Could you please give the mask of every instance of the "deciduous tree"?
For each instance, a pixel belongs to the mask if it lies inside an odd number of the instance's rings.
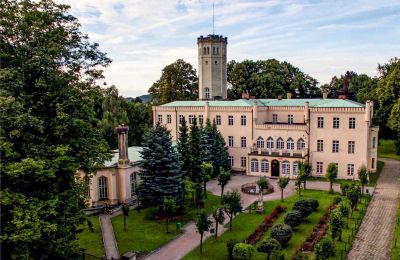
[[[215,238],[219,237],[218,236],[218,226],[219,224],[222,225],[224,224],[225,218],[224,211],[222,207],[218,207],[214,209],[212,216],[214,220],[215,224]]]
[[[333,183],[336,179],[337,177],[338,171],[337,167],[335,163],[329,163],[326,172],[326,176],[325,174],[326,179],[330,182],[330,188],[329,193],[333,193]]]
[[[363,165],[359,168],[358,172],[358,176],[361,184],[361,190],[362,196],[364,193],[364,187],[368,182],[368,173],[367,168]]]
[[[224,193],[224,189],[227,184],[228,184],[231,179],[231,175],[229,171],[224,170],[219,174],[218,179],[218,185],[221,186],[221,199]]]
[[[281,191],[281,199],[282,203],[284,201],[283,196],[283,194],[284,190],[289,183],[290,179],[285,177],[280,177],[278,181],[278,185]]]
[[[210,228],[212,224],[212,221],[209,220],[207,214],[203,211],[197,216],[196,223],[197,231],[200,235],[200,252],[202,255],[203,251],[203,240],[204,232],[209,231]]]
[[[225,212],[228,216],[230,219],[229,226],[229,230],[232,231],[232,220],[234,216],[242,211],[241,198],[240,193],[237,191],[231,191],[226,193],[226,194],[222,196],[221,204],[223,207]]]

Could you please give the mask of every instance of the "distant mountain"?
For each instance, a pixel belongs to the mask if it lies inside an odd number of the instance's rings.
[[[147,103],[151,101],[152,97],[152,95],[150,94],[144,94],[146,95],[142,95],[134,98],[130,97],[125,98],[126,101],[129,102],[137,102],[139,98],[140,99],[142,103]]]

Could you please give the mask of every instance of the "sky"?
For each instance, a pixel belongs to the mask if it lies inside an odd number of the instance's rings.
[[[197,69],[197,36],[213,34],[213,3],[214,1],[215,33],[228,37],[228,60],[241,61],[247,59],[256,60],[274,58],[281,61],[287,61],[318,80],[320,84],[329,83],[332,76],[344,74],[348,70],[375,76],[377,64],[387,62],[391,57],[400,56],[400,0],[367,1],[363,0],[341,1],[285,0],[279,1],[202,0],[56,0],[56,2],[71,5],[70,13],[79,19],[83,32],[88,34],[91,41],[99,43],[100,47],[113,62],[105,71],[107,85],[116,85],[120,94],[126,97],[133,97],[147,93],[148,88],[160,78],[162,69],[178,59],[182,59],[190,63]]]

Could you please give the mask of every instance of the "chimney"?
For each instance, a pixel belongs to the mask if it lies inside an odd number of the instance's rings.
[[[126,167],[129,165],[128,148],[128,135],[129,127],[125,126],[122,124],[115,128],[115,133],[117,134],[118,142],[119,157],[118,162],[118,166],[121,166]]]
[[[287,92],[287,99],[292,99],[292,93],[291,92]]]
[[[323,99],[327,99],[328,97],[328,91],[325,89],[324,88],[322,92],[323,94]]]
[[[278,95],[278,100],[282,100],[282,95]]]
[[[243,92],[242,95],[242,99],[249,99],[249,94],[245,92]]]
[[[337,97],[340,99],[347,99],[347,95],[343,94],[341,94]]]

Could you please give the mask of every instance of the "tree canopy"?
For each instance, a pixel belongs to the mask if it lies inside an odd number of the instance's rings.
[[[284,95],[288,92],[292,93],[295,97],[316,97],[322,95],[317,85],[317,80],[304,73],[298,68],[285,61],[281,62],[275,59],[252,61],[254,60],[245,60],[241,62],[230,61],[227,66],[228,81],[232,86],[228,91],[228,99],[240,99],[243,92],[247,92],[257,98],[275,98],[279,95]]]
[[[179,59],[173,63],[168,65],[162,70],[162,74],[159,80],[158,80],[150,87],[149,92],[153,97],[154,103],[158,104],[162,104],[170,102],[177,100],[196,100],[198,96],[198,80],[196,72],[192,65],[188,63],[181,59]]]
[[[0,15],[0,109],[0,150],[1,164],[0,168],[2,188],[1,193],[1,232],[2,258],[7,259],[60,259],[77,258],[80,250],[76,242],[77,226],[83,223],[83,212],[86,195],[85,184],[77,173],[81,169],[85,175],[89,175],[102,165],[105,160],[110,158],[108,146],[97,127],[100,108],[96,101],[101,95],[95,82],[103,78],[101,68],[107,66],[111,61],[98,49],[98,45],[90,42],[87,35],[82,33],[77,19],[68,13],[69,7],[49,1],[18,1],[6,0],[1,2]]]

